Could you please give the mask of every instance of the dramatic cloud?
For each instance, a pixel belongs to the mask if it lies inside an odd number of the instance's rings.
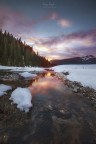
[[[18,33],[27,33],[32,32],[30,33],[35,33],[34,27],[37,25],[39,25],[41,22],[43,25],[43,22],[48,21],[56,21],[56,24],[57,22],[60,26],[65,27],[69,26],[69,24],[70,26],[69,21],[61,19],[59,15],[56,13],[48,13],[47,15],[43,15],[43,16],[38,18],[38,19],[31,18],[29,15],[29,17],[23,14],[22,12],[18,11],[18,12],[9,8],[4,6],[0,6],[0,29],[2,28],[3,30],[7,29],[6,30],[12,33],[13,33],[16,37]]]
[[[50,9],[46,8],[42,9],[41,2],[42,1],[36,1],[36,3],[32,1],[31,3],[22,0],[14,3],[7,2],[7,0],[5,0],[0,3],[0,26],[3,30],[4,31],[5,29],[11,33],[16,37],[21,37],[23,41],[24,41],[28,44],[34,47],[34,50],[39,52],[41,55],[46,57],[49,59],[55,59],[59,58],[59,59],[72,57],[77,56],[81,56],[85,55],[92,54],[96,56],[96,29],[93,29],[94,28],[96,27],[96,12],[95,3],[93,6],[91,11],[90,6],[91,5],[88,5],[88,9],[86,9],[86,5],[83,7],[85,3],[82,1],[75,2],[74,5],[70,6],[68,1],[67,3],[67,0],[66,3],[62,1],[62,7],[61,5],[59,6],[55,9]],[[56,0],[56,4],[58,4],[58,1]],[[75,8],[75,3],[77,7]],[[86,31],[81,31],[81,30],[85,30]],[[17,5],[20,4],[19,6]],[[34,6],[32,5],[35,4]],[[81,3],[81,8],[80,6]]]
[[[34,48],[35,50],[40,52],[41,55],[45,55],[48,59],[60,58],[59,59],[72,57],[79,56],[83,56],[91,54],[96,56],[96,29],[92,30],[83,32],[74,33],[67,35],[62,35],[58,37],[44,38],[35,38],[29,39],[27,38],[26,40],[27,42],[30,41],[30,43],[34,42]]]

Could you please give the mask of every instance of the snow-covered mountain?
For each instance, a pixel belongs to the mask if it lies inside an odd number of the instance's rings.
[[[92,55],[87,55],[89,56],[81,57],[82,61],[90,61],[95,58],[96,58],[96,57],[95,57]]]
[[[53,60],[50,62],[54,65],[58,65],[69,64],[96,64],[96,57],[92,55],[86,55],[88,56],[80,57],[76,57],[67,59],[57,60]]]

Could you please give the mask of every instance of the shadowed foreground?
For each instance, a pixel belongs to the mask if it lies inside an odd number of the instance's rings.
[[[0,135],[2,135],[3,137],[3,143],[12,144],[96,144],[96,111],[92,108],[90,102],[85,98],[81,96],[83,95],[76,94],[72,92],[71,88],[69,88],[60,80],[52,73],[49,72],[45,74],[41,74],[33,81],[35,82],[26,83],[26,85],[30,84],[29,85],[30,90],[32,90],[33,100],[33,106],[29,113],[24,115],[28,116],[24,117],[24,121],[23,125],[15,125],[15,119],[13,122],[12,120],[13,126],[8,125],[0,130]],[[4,135],[5,137],[5,142],[4,140]]]

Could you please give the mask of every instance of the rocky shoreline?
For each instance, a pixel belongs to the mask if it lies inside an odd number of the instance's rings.
[[[46,89],[46,82],[44,86],[43,84],[44,92],[42,91],[40,86],[40,92],[38,91],[34,94],[33,99],[33,106],[28,113],[21,111],[17,108],[17,105],[13,104],[9,99],[12,92],[15,89],[19,86],[22,87],[27,87],[31,84],[32,86],[32,82],[36,80],[35,79],[29,80],[19,76],[18,73],[7,73],[1,72],[1,79],[4,84],[7,84],[12,86],[12,90],[9,90],[6,94],[1,97],[0,98],[0,144],[6,144],[10,143],[15,144],[28,143],[32,141],[34,143],[40,144],[44,143],[48,144],[55,143],[57,144],[62,143],[67,143],[71,144],[75,143],[76,138],[77,139],[77,143],[81,144],[90,144],[91,142],[95,144],[96,142],[96,92],[95,90],[88,87],[83,87],[80,83],[76,82],[72,82],[67,79],[68,72],[64,73],[58,73],[48,71],[48,77],[46,76],[47,72],[45,73],[39,73],[37,78],[37,82],[38,84],[38,79],[45,79],[44,83],[45,81],[54,87],[49,87],[49,89]],[[10,79],[12,78],[14,74],[14,80]],[[55,84],[55,83],[58,83],[57,88]],[[52,81],[50,81],[50,78],[52,78]],[[15,76],[16,74],[16,78],[15,80]],[[38,85],[37,83],[37,87],[38,89]],[[84,143],[83,141],[84,138]]]
[[[88,99],[93,108],[96,110],[96,90],[95,90],[92,88],[88,87],[84,87],[80,82],[72,81],[71,81],[67,79],[67,75],[70,74],[68,72],[64,73],[66,72],[59,72],[61,73],[56,73],[56,77],[57,77],[63,81],[65,85],[66,85],[71,88],[74,93],[76,93],[80,94],[87,99]]]

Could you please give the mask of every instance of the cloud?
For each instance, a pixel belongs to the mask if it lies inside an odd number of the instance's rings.
[[[58,25],[62,27],[63,28],[69,27],[73,24],[72,23],[71,21],[61,17],[58,13],[51,13],[48,18],[52,20],[56,20]]]
[[[63,19],[59,19],[58,22],[59,25],[64,28],[66,27],[70,27],[72,24],[69,20]]]
[[[93,30],[74,33],[67,35],[62,35],[58,37],[44,38],[36,38],[38,39],[35,38],[34,44],[34,48],[37,52],[38,50],[40,54],[47,57],[48,58],[52,59],[57,58],[61,59],[64,58],[74,57],[79,56],[83,56],[91,54],[96,56],[96,29],[93,29]]]
[[[44,15],[41,17],[37,19],[31,18],[33,17],[29,17],[25,15],[23,15],[25,14],[19,11],[16,11],[12,9],[8,8],[10,7],[2,6],[1,4],[0,9],[0,29],[6,30],[15,35],[17,38],[18,34],[26,33],[24,34],[29,34],[29,32],[33,34],[36,33],[36,29],[34,27],[38,25],[38,28],[40,23],[42,24],[46,21],[55,21],[59,26],[65,28],[63,27],[68,27],[70,26],[70,22],[69,21],[62,18],[60,16],[58,13],[53,12],[46,15]]]
[[[30,30],[30,26],[31,28],[34,24],[35,23],[34,20],[31,20],[29,19],[24,15],[20,12],[15,11],[11,10],[10,9],[6,7],[0,6],[0,29],[6,30],[5,29],[10,32],[14,34],[14,35],[21,32],[22,34],[22,31],[27,32],[31,31]]]
[[[50,38],[41,42],[45,45],[52,45],[62,43],[66,43],[67,45],[70,44],[68,45],[72,44],[74,45],[75,44],[76,46],[76,43],[84,46],[85,43],[85,46],[91,46],[92,44],[95,45],[96,43],[96,29],[92,29],[94,30],[87,31],[83,32],[85,31],[70,34],[66,35],[62,35],[57,37]],[[69,43],[70,42],[72,43]]]
[[[38,19],[35,20],[31,18],[30,20],[27,16],[26,16],[20,12],[16,12],[6,7],[0,6],[0,28],[5,29],[19,37],[23,37],[21,38],[26,41],[28,44],[33,45],[34,45],[34,49],[40,53],[41,55],[45,56],[50,59],[57,58],[61,59],[62,58],[66,58],[70,57],[79,56],[90,54],[92,54],[96,55],[96,29],[95,29],[88,31],[84,31],[73,33],[67,35],[63,35],[55,37],[48,37],[50,38],[35,36],[35,37],[31,35],[37,34],[35,33],[34,27],[41,23],[43,24],[43,22],[48,21],[55,21],[60,27],[65,28],[72,26],[73,23],[69,20],[60,16],[59,14],[54,12],[47,15],[43,16]]]
[[[69,34],[67,35],[63,35],[55,37],[47,37],[31,36],[31,34],[23,35],[25,34],[19,35],[20,37],[30,45],[33,46],[34,50],[39,52],[40,55],[44,56],[49,59],[60,59],[72,57],[81,56],[89,55],[91,54],[96,56],[96,29],[92,29],[94,30],[85,31],[74,33]]]

